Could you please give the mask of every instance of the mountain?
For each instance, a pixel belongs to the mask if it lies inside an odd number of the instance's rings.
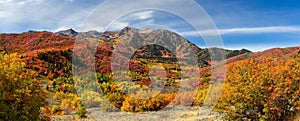
[[[153,50],[153,55],[161,57],[164,57],[169,56],[170,52],[166,52],[166,48],[174,52],[178,52],[173,56],[184,57],[191,57],[191,50],[193,50],[194,54],[195,54],[199,64],[200,64],[200,67],[206,67],[210,65],[211,58],[210,55],[209,51],[220,52],[225,52],[227,58],[233,57],[242,54],[247,53],[251,53],[251,51],[245,49],[239,50],[229,50],[218,48],[206,48],[204,49],[200,48],[191,42],[182,37],[176,33],[166,30],[160,30],[162,29],[155,30],[149,29],[141,30],[134,28],[126,27],[120,31],[119,36],[119,41],[125,41],[129,43],[125,50],[124,49],[121,51],[133,51],[141,45],[146,45],[150,43],[154,43],[154,45],[162,45],[168,48],[159,47],[155,47]],[[144,54],[142,53],[136,54],[140,55],[140,56]],[[191,48],[190,52],[186,49],[188,49]]]
[[[91,38],[98,40],[104,40],[102,44],[99,44],[97,49],[96,58],[99,59],[96,64],[98,66],[97,71],[105,73],[110,73],[110,57],[118,42],[125,41],[129,42],[131,46],[124,48],[124,52],[129,51],[135,51],[133,58],[137,58],[146,57],[152,54],[152,57],[158,58],[163,57],[175,57],[175,55],[183,56],[189,54],[180,48],[187,47],[187,43],[193,49],[200,67],[205,69],[211,65],[210,55],[209,50],[225,51],[227,59],[226,58],[227,63],[231,63],[251,58],[257,60],[261,60],[267,57],[282,60],[287,60],[299,54],[300,47],[279,48],[275,48],[259,52],[251,52],[245,49],[239,50],[230,50],[218,48],[200,48],[179,35],[171,31],[158,29],[158,30],[147,29],[141,30],[134,28],[127,27],[117,32],[99,32],[95,31],[81,32],[76,32],[75,30],[71,29],[66,30],[54,33],[45,31],[37,32],[39,31],[32,31],[16,34],[0,34],[0,53],[18,53],[30,68],[34,66],[40,66],[39,73],[45,73],[49,67],[49,63],[57,63],[55,62],[46,60],[51,60],[59,59],[56,61],[62,61],[59,63],[66,63],[66,61],[71,61],[72,52],[76,39]],[[151,43],[158,42],[163,39],[166,40],[187,41],[183,44],[174,44],[172,41],[160,42],[160,45],[167,45],[170,47],[166,48],[159,46],[144,46],[136,50],[132,47],[144,44],[147,41]],[[43,59],[39,58],[43,56],[38,57],[42,53],[49,55],[49,59],[45,58]],[[178,47],[180,53],[172,53],[171,50]],[[63,53],[69,53],[68,57],[61,55]],[[88,57],[85,61],[89,61]],[[63,70],[60,74],[64,74]],[[144,40],[142,41],[136,41],[138,40]],[[61,71],[61,68],[57,69]]]
[[[46,61],[50,58],[56,58],[61,63],[65,63],[68,59],[62,57],[61,53],[64,52],[71,54],[76,39],[86,39],[90,38],[98,40],[104,40],[105,44],[98,45],[96,56],[97,59],[99,59],[96,64],[99,67],[95,70],[106,73],[110,71],[110,67],[108,63],[110,62],[109,56],[111,56],[113,50],[119,42],[124,41],[129,42],[131,46],[127,46],[123,52],[130,51],[136,52],[135,53],[134,57],[150,56],[145,52],[150,50],[149,46],[140,47],[141,51],[136,51],[135,47],[148,43],[158,43],[167,46],[166,48],[159,46],[152,48],[152,55],[157,58],[164,57],[176,57],[175,56],[187,57],[191,56],[189,52],[183,48],[188,48],[192,47],[191,50],[193,50],[195,54],[200,67],[206,67],[211,65],[210,58],[209,49],[216,50],[220,50],[225,51],[228,58],[247,53],[252,53],[249,51],[244,49],[242,50],[229,50],[217,48],[209,48],[204,49],[200,48],[179,35],[173,32],[166,30],[160,30],[162,29],[155,30],[149,29],[141,30],[134,28],[126,27],[118,32],[99,32],[95,31],[81,32],[77,32],[72,29],[61,31],[55,33],[43,31],[43,32],[30,31],[19,34],[0,34],[0,46],[2,51],[6,51],[8,53],[12,53],[16,52],[22,55],[24,61],[31,67],[35,65],[39,65],[41,69],[38,71],[41,73],[49,68],[49,63],[56,63],[51,61],[50,62]],[[41,59],[42,56],[38,57],[42,53],[49,56]],[[178,53],[172,53],[171,50],[176,50],[176,48]],[[168,41],[159,41],[161,40],[170,40]],[[40,61],[36,61],[37,58]],[[86,61],[90,61],[87,58]],[[57,69],[61,71],[61,68]],[[61,73],[65,73],[62,70]],[[143,41],[136,41],[141,40]]]
[[[78,32],[76,32],[76,31],[72,29],[70,29],[66,30],[60,31],[55,34],[57,34],[61,36],[75,37],[77,36]]]
[[[4,48],[9,53],[15,53],[13,52],[21,53],[25,53],[39,50],[42,51],[49,51],[53,50],[71,48],[74,43],[75,39],[70,37],[54,34],[50,32],[36,32],[28,31],[30,32],[26,32],[19,34],[0,34],[0,46]]]
[[[64,36],[68,37],[81,39],[88,38],[100,39],[101,40],[108,41],[118,38],[119,34],[119,32],[108,32],[110,31],[103,32],[99,32],[94,30],[86,32],[76,32],[76,31],[72,29],[67,29],[69,30],[64,30],[56,32],[54,34],[62,36]]]
[[[227,59],[227,63],[237,62],[238,61],[247,59],[251,58],[249,59],[261,60],[265,58],[271,58],[279,60],[288,60],[295,57],[296,56],[300,53],[300,46],[295,46],[297,47],[278,48],[274,48],[266,50],[261,52],[249,53],[241,54]]]
[[[170,46],[171,50],[174,50],[174,48],[181,48],[185,47],[187,48],[191,47],[195,51],[195,55],[196,55],[201,67],[206,67],[210,65],[211,58],[210,57],[209,50],[215,51],[218,52],[225,52],[227,58],[233,57],[242,54],[247,53],[251,53],[251,51],[245,49],[239,50],[230,50],[218,48],[206,48],[204,49],[200,48],[194,44],[182,37],[176,33],[166,30],[153,30],[149,28],[145,29],[146,30],[141,30],[134,28],[128,27],[124,28],[118,32],[112,32],[108,31],[103,33],[95,31],[81,32],[77,32],[72,29],[56,32],[55,34],[63,36],[72,37],[79,38],[77,39],[92,38],[102,40],[106,42],[111,42],[117,40],[125,41],[130,42],[133,48],[126,48],[130,50],[126,50],[129,51],[135,51],[134,47],[135,47],[149,43],[152,43],[163,42],[158,44],[160,44],[168,46],[172,45],[174,46]],[[166,52],[165,48],[157,47],[154,51],[154,55],[161,56],[171,56],[169,55],[164,55],[167,53]],[[178,45],[175,45],[180,47],[175,47],[173,42],[174,40],[182,42],[183,41],[187,42],[189,45],[176,44]],[[135,42],[139,42],[136,40],[151,40],[138,43],[132,43]],[[141,56],[142,55],[144,55],[140,53],[135,53]],[[165,40],[165,43],[162,41],[161,40]]]

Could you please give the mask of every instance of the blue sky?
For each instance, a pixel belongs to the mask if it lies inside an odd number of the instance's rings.
[[[196,0],[197,3],[202,6],[211,17],[219,31],[224,43],[224,47],[230,49],[238,49],[245,48],[254,51],[258,51],[265,50],[270,48],[279,47],[300,46],[300,1],[294,0],[267,0]],[[80,27],[98,5],[104,2],[102,0],[0,0],[0,33],[18,33],[25,32],[29,30],[40,30],[55,31],[73,28],[80,31]],[[150,27],[158,28],[163,27],[156,24],[158,23],[162,24],[165,28],[169,27],[201,47],[205,47],[205,45],[198,34],[179,18],[178,17],[155,11],[143,11],[136,13],[134,13],[115,22],[110,28],[112,30],[118,30],[127,26],[141,27],[152,24]],[[88,28],[92,30],[104,31],[103,27]],[[210,34],[209,30],[200,32],[206,34]],[[103,13],[109,13],[109,9]],[[118,7],[114,7],[113,9],[118,9]]]

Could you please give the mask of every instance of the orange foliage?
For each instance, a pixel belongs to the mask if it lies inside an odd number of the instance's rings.
[[[227,68],[226,81],[224,88],[223,93],[220,98],[219,102],[217,106],[217,110],[222,112],[227,113],[227,118],[237,120],[249,119],[254,120],[288,120],[294,113],[300,109],[299,104],[300,100],[300,63],[299,58],[287,60],[279,60],[272,58],[264,58],[258,61],[251,59],[240,61],[235,63],[229,64]]]

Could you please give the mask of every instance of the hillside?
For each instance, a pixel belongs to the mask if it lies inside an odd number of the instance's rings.
[[[165,30],[155,30],[147,29],[148,33],[145,33],[145,30],[140,30],[132,28],[127,27],[118,32],[106,32],[102,33],[94,31],[84,32],[77,32],[71,29],[54,33],[48,32],[37,32],[33,31],[25,32],[21,34],[0,34],[0,46],[8,53],[12,53],[16,52],[23,55],[25,57],[33,58],[37,57],[37,53],[46,52],[57,52],[61,50],[73,50],[73,45],[76,39],[88,38],[92,38],[96,40],[104,40],[107,44],[97,47],[102,48],[111,48],[106,46],[110,46],[114,47],[119,39],[129,38],[129,42],[130,41],[136,41],[134,40],[130,40],[130,38],[138,38],[142,40],[153,40],[154,44],[158,40],[163,38],[156,38],[162,35],[165,39],[169,39],[170,37],[174,37],[173,39],[179,38],[183,41],[187,41],[190,45],[194,51],[196,56],[197,56],[200,67],[206,67],[210,65],[210,58],[208,49],[203,49],[198,47],[192,43],[179,36],[178,34]],[[227,58],[234,57],[234,56],[246,53],[250,53],[250,51],[244,49],[242,50],[229,50],[219,49],[220,50],[225,51]],[[154,51],[154,55],[161,56],[169,56],[164,48],[155,48]],[[142,43],[131,43],[134,45],[144,44]],[[130,37],[130,33],[134,33],[134,36]],[[172,43],[162,43],[168,45],[172,45]],[[142,55],[146,53],[136,53],[138,55]],[[178,44],[177,46],[186,46],[184,45]],[[219,48],[210,48],[213,49],[217,49]],[[176,48],[174,45],[172,48]],[[107,51],[112,51],[111,49]],[[103,53],[102,53],[104,55],[108,55]]]
[[[131,58],[129,69],[132,77],[132,81],[138,85],[133,87],[134,91],[139,88],[148,89],[151,83],[149,73],[150,68],[147,64],[149,60],[153,63],[161,63],[163,67],[167,70],[166,75],[167,79],[163,86],[162,97],[166,96],[170,99],[174,99],[174,93],[178,91],[178,79],[180,79],[180,66],[175,56],[183,57],[180,60],[193,55],[189,52],[195,53],[200,68],[207,68],[211,65],[209,49],[220,51],[225,51],[228,58],[233,58],[239,55],[251,54],[251,52],[245,49],[239,50],[228,50],[217,48],[209,48],[203,49],[198,47],[184,38],[173,32],[166,30],[150,30],[152,29],[141,30],[127,27],[118,32],[104,32],[102,33],[94,31],[84,32],[77,32],[71,29],[54,33],[45,31],[41,32],[30,31],[19,34],[0,34],[0,43],[1,51],[7,54],[18,53],[22,61],[26,63],[26,68],[37,72],[36,78],[42,81],[44,89],[48,90],[50,103],[50,107],[44,109],[45,112],[50,111],[45,115],[58,116],[63,114],[72,115],[76,111],[81,111],[85,109],[80,104],[80,98],[75,94],[78,94],[74,87],[94,87],[94,83],[88,83],[83,81],[77,82],[76,86],[73,79],[72,68],[72,57],[75,39],[88,39],[99,42],[95,55],[95,67],[97,74],[98,84],[94,91],[102,89],[106,95],[106,97],[97,96],[91,99],[82,99],[86,108],[98,107],[100,105],[104,106],[98,101],[106,98],[114,103],[114,105],[120,109],[131,112],[138,112],[141,110],[132,110],[128,107],[123,107],[122,101],[128,100],[130,104],[130,100],[134,100],[127,97],[125,93],[119,90],[111,77],[111,58],[113,51],[117,48],[118,44],[125,41],[131,45],[126,47],[117,49],[122,49],[122,54],[125,56],[134,51],[134,53]],[[151,105],[157,108],[145,108],[150,111],[155,111],[169,104],[171,100],[166,100],[160,105]],[[81,46],[81,53],[84,54],[89,46]],[[98,95],[93,92],[84,92],[83,95]],[[177,104],[190,105],[191,102],[181,102]],[[104,105],[106,110],[117,110],[114,108],[108,107]],[[92,60],[92,58],[83,58],[82,62]],[[158,44],[152,44],[145,46],[140,46],[148,43],[160,43]],[[173,41],[159,41],[161,40],[173,40],[177,43],[172,43]],[[187,51],[185,47],[191,47],[191,51]],[[167,48],[159,45],[169,46]],[[140,48],[136,50],[133,46]],[[126,82],[120,84],[128,85]],[[76,54],[75,59],[79,56]],[[92,65],[83,65],[86,66],[94,66]],[[175,49],[177,53],[173,53]],[[78,105],[73,107],[70,105]],[[177,42],[184,41],[184,43]],[[206,73],[209,73],[207,69]],[[204,87],[202,82],[202,87]]]
[[[262,59],[267,57],[276,59],[281,60],[288,60],[295,57],[297,54],[298,56],[298,51],[300,50],[300,46],[296,46],[298,47],[279,48],[274,48],[260,52],[250,53],[243,54],[227,59],[227,63],[237,62],[238,61],[253,58],[251,59],[259,60],[257,61],[262,60]]]

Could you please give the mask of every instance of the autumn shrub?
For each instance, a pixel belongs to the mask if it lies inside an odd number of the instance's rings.
[[[198,106],[202,106],[203,102],[206,97],[208,90],[208,86],[204,86],[206,87],[199,88],[197,92],[197,94],[194,101],[194,104]]]
[[[57,91],[53,97],[54,101],[55,99],[56,101],[61,103],[61,101],[67,97],[67,94],[63,93],[62,91],[58,91],[58,93]]]
[[[33,68],[35,71],[39,71],[40,68],[38,67],[40,66],[34,65]]]
[[[40,120],[41,108],[47,105],[46,98],[46,92],[42,89],[40,81],[36,79],[36,75],[32,71],[25,69],[26,65],[20,61],[19,57],[15,53],[10,55],[0,55],[0,66],[1,64],[0,71],[0,119],[5,121],[16,120],[20,120],[24,121],[31,120]]]
[[[270,58],[265,58],[259,61],[257,61],[252,59],[240,61],[235,63],[229,64],[228,66],[224,88],[223,92],[217,105],[216,110],[221,112],[226,113],[226,119],[231,120],[289,120],[296,112],[300,110],[300,65],[299,59],[282,60],[278,60]]]
[[[141,89],[141,86],[134,83],[135,82],[130,82],[124,81],[119,83],[118,82],[117,88],[118,86],[118,89],[122,90],[124,93],[129,94],[134,94],[139,90]]]
[[[60,106],[53,105],[51,109],[51,114],[54,115],[62,115],[62,111],[63,111]]]
[[[121,110],[114,105],[108,100],[103,96],[101,96],[100,100],[101,98],[99,105],[101,111],[106,112],[111,112],[117,111]]]
[[[175,96],[176,98],[176,93],[168,93],[164,94],[166,102],[171,102],[168,104],[172,106],[177,105],[176,101],[174,102],[173,103]]]
[[[61,91],[58,92],[57,91],[53,97],[53,99],[59,103],[60,103],[59,107],[55,106],[52,107],[52,109],[51,114],[56,115],[68,115],[73,113],[71,112],[78,112],[82,113],[85,111],[78,111],[86,108],[84,107],[83,106],[81,100],[76,94],[70,93],[65,93]]]
[[[165,95],[158,92],[152,91],[140,91],[134,96],[126,96],[125,100],[123,103],[123,107],[122,105],[121,110],[129,112],[136,112],[153,111],[157,111],[167,106],[170,102],[169,103],[167,99],[166,101]],[[154,95],[153,97],[149,97],[150,95]]]
[[[66,98],[63,99],[61,103],[61,109],[63,110],[64,114],[68,115],[72,113],[70,112],[77,110],[80,105],[78,104],[80,104],[80,100],[78,96],[74,94],[69,93]]]
[[[87,118],[87,111],[85,107],[81,104],[80,105],[76,113],[78,118],[81,118],[79,119],[83,118]]]
[[[116,107],[120,109],[122,106],[122,104],[125,99],[125,94],[121,93],[123,92],[118,91],[116,92],[110,92],[105,95],[106,99]]]
[[[172,105],[176,105],[189,106],[193,105],[195,99],[196,93],[196,92],[189,91],[187,92],[180,92],[176,93],[176,97],[173,97],[171,104]],[[171,94],[166,94],[166,96],[170,95]]]
[[[115,91],[110,90],[112,91],[107,92],[103,95],[99,93],[95,94],[97,92],[93,92],[94,94],[92,95],[96,96],[97,94],[97,97],[94,97],[94,101],[96,101],[96,102],[100,108],[102,110],[100,111],[107,112],[111,112],[120,110],[120,109],[122,106],[122,104],[125,99],[125,94],[120,91],[114,90]],[[91,100],[86,100],[89,101]],[[89,99],[88,97],[87,99]]]
[[[100,104],[102,100],[103,99],[100,99],[104,97],[97,92],[91,91],[87,91],[83,93],[82,93],[80,97],[82,98],[83,103],[87,108],[98,107]]]

